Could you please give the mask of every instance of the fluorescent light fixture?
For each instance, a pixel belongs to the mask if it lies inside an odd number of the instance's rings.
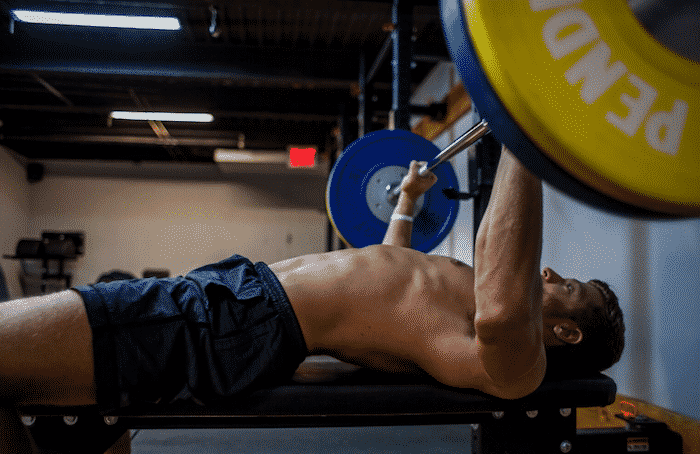
[[[101,27],[120,28],[142,29],[165,30],[180,30],[181,26],[178,18],[172,17],[140,16],[116,15],[84,14],[19,10],[13,10],[12,14],[17,21],[29,23]]]
[[[160,112],[142,112],[120,111],[114,111],[110,113],[110,117],[114,119],[134,120],[157,121],[199,122],[212,122],[214,118],[213,115],[204,113],[182,113]]]
[[[253,150],[223,149],[215,149],[214,156],[214,162],[219,163],[256,164],[286,164],[288,161],[288,157],[286,153],[267,150]]]

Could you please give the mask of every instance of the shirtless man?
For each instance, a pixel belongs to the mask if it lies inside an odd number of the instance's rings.
[[[29,452],[30,441],[15,409],[24,405],[95,405],[108,409],[143,401],[155,402],[189,398],[201,403],[287,380],[307,354],[327,354],[344,361],[385,371],[426,373],[448,386],[477,389],[502,398],[513,399],[528,395],[540,385],[548,368],[548,351],[569,346],[580,347],[592,338],[593,354],[582,351],[571,363],[603,370],[618,360],[622,351],[624,328],[616,299],[604,283],[563,279],[547,267],[539,273],[542,231],[542,184],[504,148],[489,206],[477,235],[474,269],[451,258],[428,255],[410,249],[411,217],[416,199],[435,183],[436,176],[418,177],[419,163],[412,162],[394,213],[405,217],[392,220],[382,245],[305,256],[265,266],[237,256],[196,270],[182,278],[127,281],[92,286],[0,304],[0,429],[0,452]]]

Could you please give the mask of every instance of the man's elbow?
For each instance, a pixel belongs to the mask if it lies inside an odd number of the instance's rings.
[[[534,392],[541,384],[546,373],[546,356],[541,349],[539,353],[533,352],[534,356],[531,356],[527,359],[518,367],[513,367],[506,376],[500,377],[492,382],[493,390],[491,394],[503,399],[513,400],[522,398]]]
[[[476,333],[479,343],[480,356],[484,369],[493,385],[502,392],[506,392],[512,398],[517,398],[534,390],[533,386],[523,386],[522,379],[533,372],[533,368],[540,368],[543,376],[545,368],[540,362],[545,358],[543,347],[541,328],[536,327],[531,319],[524,317],[487,317],[475,322]],[[531,385],[533,380],[528,380]]]

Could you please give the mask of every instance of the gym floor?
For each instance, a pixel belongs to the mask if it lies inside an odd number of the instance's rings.
[[[218,452],[232,452],[244,454],[271,453],[305,454],[312,453],[370,453],[374,454],[407,453],[450,453],[471,451],[471,428],[466,425],[446,426],[359,427],[349,428],[260,429],[246,429],[186,430],[180,429],[158,430],[142,430],[133,432],[132,454],[154,454],[166,451],[170,454],[192,454]]]

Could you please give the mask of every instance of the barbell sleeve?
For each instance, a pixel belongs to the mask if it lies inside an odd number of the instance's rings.
[[[423,176],[429,171],[431,171],[439,165],[455,156],[476,142],[490,132],[489,126],[487,120],[482,120],[449,145],[437,155],[429,162],[422,166],[418,175]],[[399,197],[401,190],[400,183],[392,192],[392,197]]]

